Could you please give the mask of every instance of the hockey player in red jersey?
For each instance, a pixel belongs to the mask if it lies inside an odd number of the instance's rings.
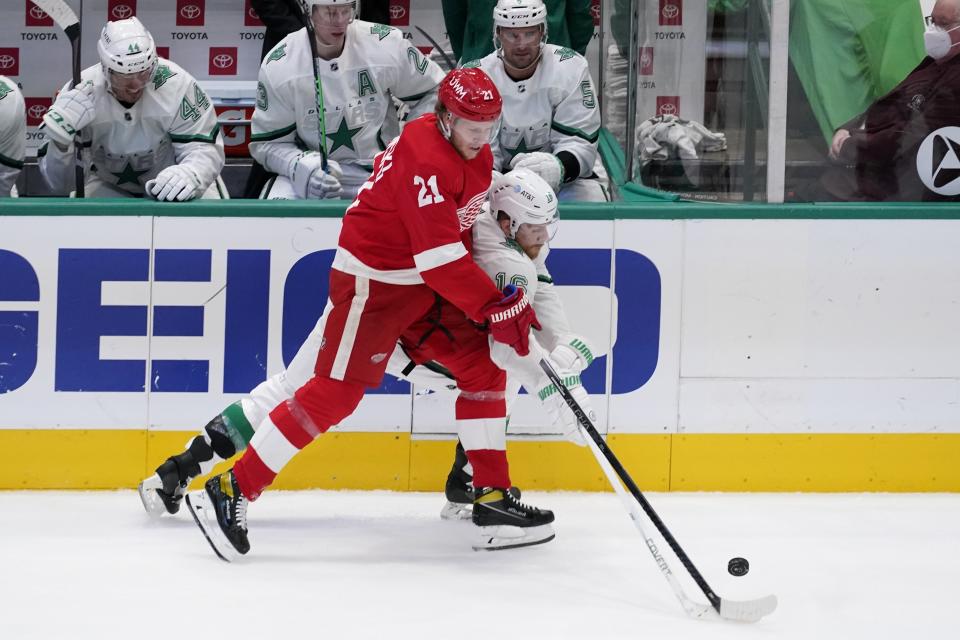
[[[330,278],[329,297],[323,341],[314,370],[316,374],[287,401],[276,407],[256,430],[243,457],[228,471],[209,480],[203,490],[187,495],[191,513],[218,556],[227,561],[249,550],[246,521],[247,501],[255,500],[293,456],[318,436],[352,414],[367,388],[378,386],[397,340],[431,312],[438,295],[461,309],[471,319],[486,326],[494,340],[509,345],[520,355],[528,354],[530,329],[540,327],[523,290],[510,287],[501,292],[474,262],[464,243],[485,199],[491,180],[492,156],[488,143],[501,109],[501,96],[487,74],[477,69],[452,70],[440,85],[436,112],[407,124],[401,136],[376,158],[372,174],[345,215]],[[432,354],[453,373],[460,391],[456,404],[457,429],[474,472],[476,492],[473,520],[480,528],[478,548],[501,548],[542,543],[552,539],[553,513],[524,505],[512,495],[505,448],[505,374],[491,361],[486,336],[479,332],[450,347],[449,352]]]

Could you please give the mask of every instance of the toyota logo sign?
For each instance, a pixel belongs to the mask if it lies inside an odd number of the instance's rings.
[[[251,19],[255,20],[259,20],[259,17],[253,7],[248,8],[248,15]]]
[[[406,9],[402,5],[398,5],[390,5],[389,10],[390,15],[391,19],[396,20],[401,18],[406,15]]]
[[[42,20],[47,18],[47,14],[41,9],[36,5],[32,4],[29,11],[30,16],[36,20]]]
[[[667,4],[663,6],[662,13],[663,17],[669,20],[677,17],[679,13],[679,9],[677,5],[673,4]]]
[[[112,17],[118,20],[121,20],[129,18],[133,15],[133,10],[128,5],[122,4],[117,4],[112,8],[111,13]]]
[[[29,118],[36,121],[42,119],[42,118],[46,112],[48,107],[44,105],[36,104],[30,106],[27,111],[27,114]]]
[[[0,70],[7,70],[13,68],[17,60],[11,55],[0,55]]]
[[[194,5],[184,5],[180,11],[180,15],[184,18],[188,20],[194,20],[201,14],[201,10],[198,6]]]
[[[234,57],[228,54],[218,54],[213,57],[212,61],[215,66],[220,69],[225,69],[230,67],[234,62]]]

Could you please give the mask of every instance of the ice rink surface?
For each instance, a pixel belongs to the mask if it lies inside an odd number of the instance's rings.
[[[957,615],[960,571],[960,495],[874,494],[648,494],[651,502],[716,592],[727,599],[752,598],[775,593],[781,602],[777,611],[755,625],[687,619],[614,494],[524,493],[524,501],[555,510],[557,538],[546,545],[510,551],[475,552],[470,549],[472,524],[440,521],[441,494],[372,492],[269,492],[249,508],[251,553],[232,565],[218,560],[185,510],[173,517],[151,522],[134,491],[115,492],[0,492],[0,637],[4,640],[225,638],[436,639],[486,638],[803,639],[932,639],[960,637]],[[666,556],[689,596],[706,601],[671,553]],[[751,572],[737,579],[726,572],[729,557],[747,557]]]

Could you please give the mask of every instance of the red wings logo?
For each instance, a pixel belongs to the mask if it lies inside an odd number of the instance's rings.
[[[479,193],[472,198],[462,207],[457,209],[457,214],[459,219],[461,232],[466,230],[472,228],[477,218],[481,212],[486,199],[486,191]]]

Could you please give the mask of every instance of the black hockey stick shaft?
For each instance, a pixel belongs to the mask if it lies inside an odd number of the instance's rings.
[[[81,79],[81,32],[80,23],[67,28],[65,32],[71,44],[72,50],[72,81],[73,87],[79,86]],[[78,131],[75,138],[75,166],[76,198],[85,198],[85,181],[83,163],[83,145],[81,136]],[[81,1],[81,13],[82,11],[82,0]],[[71,34],[72,29],[75,33]]]
[[[557,389],[566,403],[591,439],[615,471],[618,477],[647,515],[716,611],[720,611],[721,599],[713,590],[674,537],[660,517],[606,443],[582,408],[564,384],[550,362],[543,357],[540,361],[540,366]]]
[[[449,66],[451,70],[455,69],[457,65],[453,59],[449,56],[445,52],[435,39],[430,36],[425,30],[418,26],[414,27],[420,32],[441,55]]]
[[[35,5],[47,13],[64,32],[70,42],[72,51],[72,66],[71,89],[77,87],[81,80],[81,27],[79,18],[64,0],[32,0]],[[76,198],[83,198],[85,194],[82,142],[78,131],[75,136],[75,164]],[[80,12],[82,16],[82,0],[80,0]]]
[[[305,0],[301,0],[301,6],[304,16],[304,20],[311,51],[311,60],[314,77],[318,130],[318,148],[321,155],[322,164],[321,168],[324,172],[328,171],[325,118],[325,105],[322,82],[319,67],[319,55],[317,49],[316,35],[312,19],[311,5]]]

